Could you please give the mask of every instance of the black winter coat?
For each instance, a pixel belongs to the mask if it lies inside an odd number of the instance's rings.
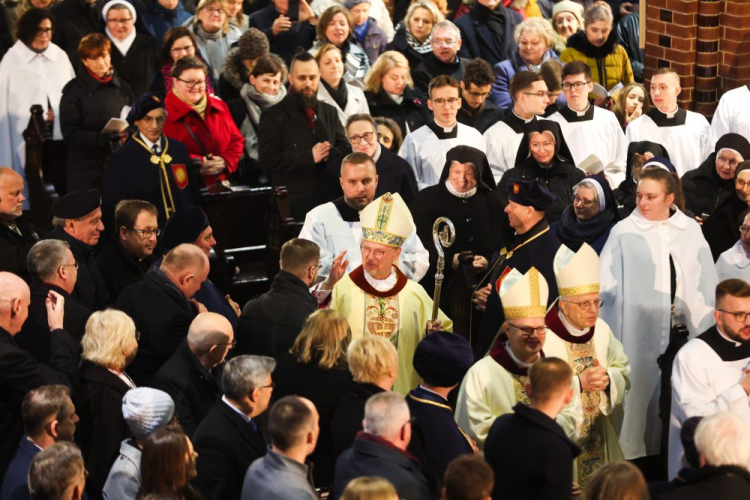
[[[112,45],[111,56],[112,65],[117,75],[122,75],[122,79],[128,83],[136,97],[147,91],[152,74],[160,67],[159,45],[154,37],[147,34],[137,32],[133,42],[125,57],[113,43]]]
[[[471,126],[477,129],[480,133],[484,134],[492,125],[502,120],[505,115],[503,111],[488,99],[485,99],[482,109],[475,113],[470,113],[464,97],[462,105],[457,115],[457,122]]]
[[[48,283],[35,283],[30,286],[31,296],[31,301],[28,309],[29,315],[21,330],[14,338],[17,345],[31,354],[38,362],[49,365],[52,353],[51,340],[46,307],[46,299],[50,290],[54,291],[62,296],[65,300],[64,309],[64,328],[77,342],[84,336],[86,323],[93,312],[65,291],[59,287]]]
[[[87,72],[79,62],[78,45],[83,37],[89,34],[97,32],[103,23],[100,11],[93,5],[89,5],[82,0],[64,0],[49,9],[54,19],[52,41],[66,52],[78,75]]]
[[[712,153],[699,167],[686,173],[681,179],[686,208],[698,217],[704,214],[713,215],[717,210],[729,197],[734,196],[734,179],[722,180],[717,173],[715,163],[716,153]]]
[[[403,137],[407,136],[407,123],[410,133],[418,129],[418,128],[432,120],[432,116],[426,105],[426,97],[417,89],[412,89],[406,87],[403,94],[403,100],[401,104],[396,102],[382,89],[377,93],[365,91],[367,102],[371,116],[376,117],[392,118],[399,126]]]
[[[115,234],[113,238],[103,246],[97,257],[97,264],[100,270],[109,294],[114,302],[121,292],[127,287],[142,281],[151,263],[155,260],[153,255],[140,261],[127,254],[119,242],[119,234]]]
[[[175,404],[175,412],[184,431],[191,438],[216,401],[221,396],[220,375],[218,367],[209,372],[200,363],[190,349],[187,340],[184,339],[174,354],[161,368],[152,380],[151,386],[165,392],[171,396]]]
[[[308,211],[315,207],[315,191],[324,172],[326,161],[315,163],[312,151],[313,146],[319,142],[328,141],[332,148],[331,157],[341,154],[347,154],[350,150],[349,143],[335,108],[329,104],[318,102],[315,130],[314,134],[304,113],[296,103],[294,95],[290,93],[282,101],[262,112],[259,128],[259,160],[263,169],[271,174],[271,181],[274,187],[285,186],[289,193],[289,203],[295,220],[302,221]]]
[[[256,28],[263,32],[267,37],[270,43],[270,52],[279,55],[285,62],[289,66],[298,49],[302,49],[306,51],[311,48],[316,36],[316,28],[308,22],[295,23],[291,30],[280,33],[276,36],[273,35],[272,30],[273,23],[280,15],[273,4],[253,13],[249,18],[249,26]]]
[[[406,32],[404,25],[403,25],[397,29],[391,42],[390,42],[385,46],[386,51],[398,51],[406,57],[413,74],[415,68],[419,66],[431,52],[428,52],[423,54],[416,51],[407,43]]]
[[[309,399],[315,406],[319,414],[320,435],[315,449],[309,458],[314,463],[313,472],[314,483],[318,488],[333,485],[336,456],[333,446],[331,424],[336,408],[343,397],[351,388],[353,384],[352,375],[345,366],[325,370],[319,367],[315,361],[306,364],[298,361],[295,356],[287,352],[279,358],[273,376],[276,385],[273,396],[277,400],[288,395],[295,395]]]
[[[439,60],[433,53],[428,53],[412,72],[412,76],[415,86],[420,89],[423,93],[427,94],[430,81],[435,77],[441,75],[446,75],[454,77],[457,81],[461,81],[467,60],[462,58],[447,64]]]
[[[706,466],[697,471],[687,482],[685,486],[658,495],[658,500],[704,500],[710,498],[726,500],[743,500],[750,497],[750,473],[745,469],[739,467],[729,466],[714,467]]]
[[[106,159],[112,153],[109,136],[100,132],[111,118],[119,118],[122,108],[134,104],[134,95],[130,86],[115,75],[108,84],[102,84],[96,80],[84,69],[63,88],[63,93],[60,103],[60,123],[63,137],[68,147],[67,172],[67,192],[83,189],[100,188]]]
[[[495,473],[495,485],[492,496],[493,500],[562,499],[570,498],[573,472],[573,461],[581,452],[580,448],[573,442],[568,439],[559,424],[540,411],[519,403],[514,406],[514,413],[502,415],[495,420],[489,432],[485,446],[485,458]],[[514,450],[511,454],[506,450]]]
[[[309,315],[317,310],[318,303],[304,282],[289,272],[281,270],[272,283],[268,292],[249,301],[243,308],[236,333],[237,346],[234,350],[233,355],[247,354],[268,356],[276,358],[289,351],[300,332]]]
[[[109,306],[111,302],[108,292],[95,258],[95,247],[86,244],[69,235],[61,227],[56,227],[43,238],[65,241],[70,245],[70,249],[78,265],[76,284],[72,296],[93,312],[101,310]]]
[[[365,405],[370,396],[383,392],[383,389],[373,384],[355,382],[350,392],[344,395],[340,401],[332,419],[331,424],[332,438],[335,456],[338,456],[352,446],[358,432],[362,430],[362,422],[364,418]]]
[[[739,227],[741,223],[739,220],[740,215],[748,208],[748,204],[739,199],[737,195],[733,193],[702,226],[703,234],[710,247],[714,261],[725,251],[732,247],[740,238]]]
[[[82,392],[75,406],[80,418],[77,435],[79,439],[85,463],[88,470],[87,489],[91,500],[103,498],[101,493],[113,463],[118,456],[121,442],[127,437],[128,430],[122,412],[122,398],[131,387],[106,368],[84,360],[81,366],[80,375]]]
[[[12,221],[20,229],[21,235],[19,235],[10,229],[7,223],[0,221],[0,271],[10,272],[20,277],[30,283],[32,278],[29,274],[27,264],[27,256],[29,251],[34,244],[39,241],[40,237],[38,230],[33,224],[24,214]]]
[[[267,444],[261,433],[257,431],[226,403],[219,399],[198,427],[192,439],[198,457],[196,462],[197,476],[192,483],[200,492],[204,500],[239,500],[245,474],[252,462],[266,454]],[[262,430],[262,419],[257,417],[253,419]]]
[[[493,67],[498,63],[510,58],[517,48],[513,34],[517,25],[523,21],[522,15],[501,5],[497,5],[495,15],[500,15],[501,8],[504,18],[502,40],[502,45],[497,44],[491,30],[488,20],[492,11],[476,2],[468,13],[457,20],[455,24],[461,32],[462,46],[459,52],[459,56],[466,59],[481,58],[487,61]]]
[[[21,402],[28,392],[43,385],[56,384],[66,385],[75,392],[78,388],[78,357],[79,343],[63,330],[48,331],[51,347],[50,365],[38,363],[31,354],[16,345],[10,333],[0,327],[0,402],[0,474],[4,478],[6,469],[14,456],[18,445],[24,433],[21,412]]]
[[[144,280],[123,290],[114,306],[129,315],[135,323],[137,329],[141,334],[137,356],[128,369],[128,373],[139,386],[150,385],[152,378],[161,367],[174,353],[182,341],[187,335],[189,327],[196,314],[185,295],[160,271],[156,270],[146,274]]]

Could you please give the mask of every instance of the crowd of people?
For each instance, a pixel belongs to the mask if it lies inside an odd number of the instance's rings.
[[[577,499],[597,500],[746,499],[750,488],[750,84],[724,93],[712,118],[682,108],[681,75],[668,66],[644,77],[637,2],[576,0],[2,0],[0,12],[0,500],[172,500],[397,500]],[[266,292],[238,305],[217,275],[213,223],[201,206],[203,196],[246,187],[282,187],[300,235],[280,244],[279,269]],[[44,160],[60,167],[47,232],[30,219],[27,180],[27,128],[33,106],[40,108],[45,138],[67,154]]]

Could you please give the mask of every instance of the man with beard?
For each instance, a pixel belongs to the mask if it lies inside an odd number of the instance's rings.
[[[305,214],[315,206],[315,192],[329,158],[336,157],[331,152],[338,152],[341,158],[350,151],[347,139],[335,108],[328,104],[317,101],[317,95],[320,78],[320,72],[317,61],[309,53],[300,53],[292,60],[289,78],[290,85],[288,94],[282,101],[262,113],[259,129],[259,160],[263,169],[270,173],[273,187],[285,186],[289,194],[289,202],[294,220],[302,220]]]
[[[750,359],[750,285],[743,280],[730,279],[720,282],[716,288],[714,317],[717,324],[697,337],[691,340],[678,352],[674,362],[672,376],[672,398],[669,439],[669,478],[673,478],[682,466],[683,448],[680,438],[681,427],[688,418],[695,416],[708,416],[725,411],[733,411],[750,425],[750,370],[748,366]]]
[[[378,184],[378,175],[375,163],[367,154],[358,152],[349,155],[341,162],[340,183],[343,195],[335,200],[321,205],[307,213],[299,238],[315,242],[320,248],[319,275],[325,277],[330,275],[335,257],[346,253],[344,260],[348,262],[345,272],[350,273],[362,264],[359,247],[362,239],[360,216],[361,211],[374,200]],[[403,243],[401,257],[397,265],[407,278],[418,281],[423,277],[429,267],[429,255],[413,228]]]

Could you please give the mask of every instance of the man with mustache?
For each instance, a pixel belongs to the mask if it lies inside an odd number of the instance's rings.
[[[294,220],[303,220],[306,213],[315,207],[316,190],[326,164],[333,157],[332,152],[337,152],[339,159],[351,150],[335,107],[317,100],[320,72],[317,61],[309,53],[300,53],[293,58],[290,69],[288,94],[282,101],[262,113],[259,129],[259,161],[265,171],[270,172],[273,187],[285,186],[289,194],[288,198]]]
[[[674,361],[672,376],[672,398],[669,439],[669,479],[673,478],[680,469],[684,453],[680,437],[681,426],[689,418],[695,416],[706,416],[725,411],[733,411],[750,424],[750,365],[750,285],[742,279],[726,279],[716,286],[714,318],[717,324],[687,343],[678,353]]]

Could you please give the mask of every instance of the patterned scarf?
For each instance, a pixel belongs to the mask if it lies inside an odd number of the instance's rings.
[[[561,241],[572,250],[577,251],[584,242],[591,244],[611,225],[615,215],[614,210],[606,210],[593,219],[581,222],[576,219],[574,210],[571,204],[562,213],[559,222],[559,227],[558,236]]]
[[[404,29],[408,46],[420,54],[426,54],[432,52],[431,39],[432,35],[428,36],[424,42],[420,44],[420,42],[410,33],[408,29]]]

